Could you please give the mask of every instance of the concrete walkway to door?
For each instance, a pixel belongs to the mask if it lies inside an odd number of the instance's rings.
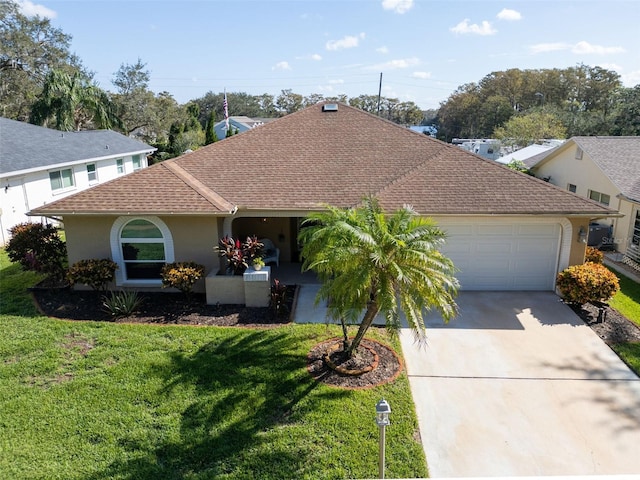
[[[431,477],[467,477],[640,474],[640,381],[594,332],[551,292],[462,292],[459,296],[460,315],[445,326],[436,314],[428,318],[428,344],[425,348],[415,345],[410,330],[402,329],[401,342]]]

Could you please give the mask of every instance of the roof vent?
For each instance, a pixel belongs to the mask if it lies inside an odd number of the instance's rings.
[[[323,104],[323,111],[327,112],[330,111],[338,111],[338,104],[334,103]]]

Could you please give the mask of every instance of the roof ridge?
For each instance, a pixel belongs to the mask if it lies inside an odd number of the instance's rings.
[[[221,211],[234,212],[237,207],[218,194],[213,191],[175,162],[170,160],[160,163],[163,165],[186,184]]]

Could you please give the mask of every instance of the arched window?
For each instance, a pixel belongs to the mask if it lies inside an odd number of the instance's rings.
[[[151,285],[161,284],[160,270],[165,263],[173,262],[173,243],[170,231],[164,223],[158,217],[120,217],[114,224],[111,231],[111,244],[113,260],[119,265],[116,277],[116,283],[120,285],[126,284]]]

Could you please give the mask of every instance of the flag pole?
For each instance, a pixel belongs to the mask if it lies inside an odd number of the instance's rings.
[[[226,92],[226,87],[224,90],[224,95],[223,108],[225,119],[225,127],[227,133],[229,130],[229,121],[228,104]]]

